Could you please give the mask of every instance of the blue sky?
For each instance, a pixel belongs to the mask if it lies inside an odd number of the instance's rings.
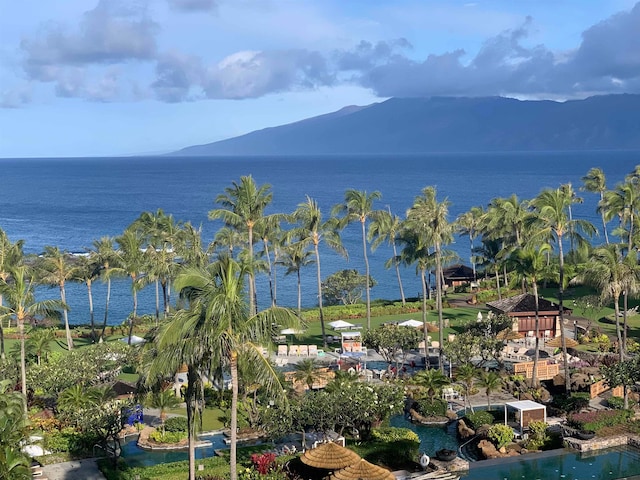
[[[499,95],[527,99],[562,100],[609,93],[640,93],[640,2],[632,0],[227,0],[0,0],[0,157],[105,156],[164,152],[195,144],[206,143],[333,111],[347,105],[365,105],[394,96],[407,97],[441,95],[470,96]]]

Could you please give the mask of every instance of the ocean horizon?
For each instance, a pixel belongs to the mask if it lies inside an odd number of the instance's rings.
[[[202,226],[203,244],[208,244],[221,223],[207,220],[207,212],[216,207],[215,197],[243,175],[252,175],[257,183],[272,185],[273,201],[266,213],[292,212],[308,195],[316,200],[327,219],[333,205],[341,202],[347,189],[381,191],[382,199],[373,205],[379,209],[389,208],[401,218],[425,186],[436,186],[439,200],[446,198],[451,202],[450,221],[473,206],[485,206],[494,198],[516,194],[522,199],[532,198],[546,188],[556,188],[564,183],[571,183],[585,202],[572,207],[574,217],[587,219],[600,228],[600,216],[596,213],[597,195],[580,191],[581,179],[592,166],[602,168],[606,175],[608,188],[612,188],[640,163],[640,152],[616,151],[610,152],[561,152],[398,155],[202,157],[157,156],[0,159],[1,174],[0,226],[13,241],[24,239],[26,253],[41,253],[47,244],[80,254],[102,236],[117,236],[143,212],[162,209],[179,221],[189,221],[196,227]],[[322,278],[342,268],[354,268],[364,273],[360,228],[354,224],[343,230],[342,239],[350,255],[348,261],[326,248],[321,250]],[[383,264],[392,255],[390,247],[382,246],[370,255],[371,274],[378,284],[371,291],[372,299],[398,299],[399,295],[394,271],[385,269]],[[121,324],[132,310],[129,280],[120,278],[114,282],[108,324]],[[77,324],[89,322],[86,287],[71,283],[67,288],[70,323]],[[284,269],[278,269],[278,304],[288,306],[296,305],[295,277],[283,277]],[[309,307],[317,304],[314,265],[302,271],[303,305]],[[401,271],[407,297],[420,295],[420,283],[413,266]],[[155,310],[154,288],[148,287],[141,292],[139,314],[152,314]],[[106,287],[97,281],[94,286],[96,322],[102,319]],[[464,236],[448,247],[459,255],[461,263],[469,264],[469,240]],[[266,279],[258,282],[258,302],[264,307],[270,302]],[[38,298],[57,298],[58,288],[38,287]]]

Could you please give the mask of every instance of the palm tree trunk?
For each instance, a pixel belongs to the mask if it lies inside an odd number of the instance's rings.
[[[535,388],[538,384],[537,377],[537,369],[539,358],[539,302],[537,286],[536,278],[534,277],[532,280],[535,303],[535,351],[533,367],[532,372],[532,377],[531,386]]]
[[[423,330],[425,358],[425,365],[427,369],[429,364],[428,351],[428,340],[427,317],[427,290],[425,270],[423,267],[420,271],[421,273],[422,297],[422,312]]]
[[[96,339],[95,324],[94,313],[94,309],[92,293],[92,282],[90,279],[86,281],[87,286],[88,296],[90,316],[91,336],[93,342],[95,343]]]
[[[164,319],[166,319],[168,314],[168,306],[167,285],[167,280],[164,276],[160,281],[161,286],[163,294],[163,315]]]
[[[21,379],[21,385],[22,393],[27,399],[26,376],[26,364],[25,343],[24,318],[17,317],[17,320],[19,332],[20,342],[20,357]],[[27,410],[26,400],[25,403],[25,414]]]
[[[627,320],[628,314],[628,293],[626,289],[623,293],[623,309],[624,307],[623,316],[622,342],[621,347],[624,355],[626,356],[627,346],[627,334],[628,324]]]
[[[274,306],[276,305],[276,301],[274,288],[273,281],[273,273],[272,264],[268,247],[268,241],[263,238],[264,249],[265,247],[265,252],[267,260],[267,264],[270,293],[271,301],[271,305]]]
[[[396,246],[395,241],[393,241],[392,244],[396,274],[400,292],[402,304],[403,308],[406,304],[406,301],[403,288],[400,272]]]
[[[253,269],[254,267],[253,262],[254,258],[253,247],[253,226],[249,224],[248,227],[248,236],[249,250],[251,262],[251,268],[249,274],[249,302],[250,314],[253,315],[257,312],[255,303],[255,278]]]
[[[2,320],[0,320],[0,359],[5,361],[6,357],[5,351],[4,330],[2,324]]]
[[[559,259],[559,290],[558,294],[561,337],[561,341],[565,374],[565,385],[566,393],[570,394],[570,376],[566,343],[566,338],[564,326],[564,311],[563,306],[564,284],[564,260],[563,256],[562,233],[558,233]]]
[[[237,352],[231,352],[230,366],[232,390],[231,413],[231,418],[230,427],[231,431],[230,460],[230,480],[237,480],[237,427],[238,393],[238,363]]]
[[[440,243],[438,241],[435,246],[436,250],[436,300],[438,311],[439,333],[439,367],[442,373],[444,373],[444,352],[443,348],[444,340],[444,326],[442,306],[442,285],[441,280],[442,272]]]
[[[104,317],[102,329],[100,339],[100,341],[103,341],[107,324],[108,318],[108,312],[110,300],[111,286],[111,282],[110,277],[107,282],[107,293],[106,300]]]
[[[158,325],[159,317],[159,279],[155,279],[155,310],[156,326]]]
[[[367,330],[371,330],[371,313],[370,290],[370,272],[367,251],[366,232],[365,221],[364,218],[361,222],[362,237],[363,247],[363,256],[365,264],[366,280],[366,302],[367,324]]]
[[[601,217],[603,225],[603,230],[606,244],[608,245],[609,244],[609,240],[608,235],[604,209],[601,209]],[[604,200],[604,192],[600,190],[600,204],[602,204]]]
[[[186,397],[187,422],[188,426],[188,448],[189,470],[189,480],[195,480],[195,458],[196,436],[195,402],[197,375],[198,375],[194,367],[190,365],[187,372],[188,378]]]
[[[326,349],[328,345],[326,340],[324,319],[323,310],[322,292],[320,260],[318,244],[317,242],[314,242],[314,247],[316,259],[317,271],[317,280],[318,296],[319,314],[324,348]]]
[[[297,303],[298,317],[302,316],[301,315],[301,283],[300,270],[298,267],[297,272]]]
[[[620,319],[619,298],[620,294],[616,293],[614,296],[614,312],[616,320],[616,332],[618,343],[619,357],[619,361],[622,362],[624,361],[624,355],[622,345],[622,338],[619,317]]]
[[[63,308],[63,316],[65,324],[65,328],[66,338],[68,350],[73,350],[73,341],[71,335],[68,318],[68,314],[66,306],[66,293],[64,283],[61,283],[59,287],[60,291],[61,301],[65,304],[65,308]]]
[[[497,267],[495,269],[496,286],[497,286],[498,299],[500,300],[502,299],[501,294],[500,280],[499,275],[499,271]]]

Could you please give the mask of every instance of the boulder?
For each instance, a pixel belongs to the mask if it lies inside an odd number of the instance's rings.
[[[458,435],[460,439],[465,440],[474,436],[476,432],[465,424],[464,420],[460,419],[458,422],[457,429]]]

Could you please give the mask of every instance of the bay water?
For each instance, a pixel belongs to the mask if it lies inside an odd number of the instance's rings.
[[[532,198],[545,188],[556,188],[569,181],[577,191],[582,184],[580,179],[591,167],[601,167],[611,189],[640,163],[640,152],[611,152],[562,152],[400,155],[253,157],[144,157],[45,159],[0,159],[0,226],[13,241],[24,239],[27,253],[41,253],[47,244],[76,253],[84,252],[100,237],[118,235],[143,212],[162,209],[179,221],[188,221],[202,228],[204,245],[209,244],[221,223],[207,220],[208,211],[217,207],[214,199],[242,175],[252,175],[258,185],[267,183],[272,186],[273,202],[266,213],[283,212],[290,213],[309,196],[317,201],[327,219],[333,205],[341,202],[347,189],[381,191],[382,197],[374,206],[379,209],[387,209],[402,217],[425,186],[435,186],[440,200],[446,198],[451,202],[450,220],[474,206],[485,206],[494,198],[516,194],[522,199]],[[364,273],[360,226],[353,223],[342,232],[342,240],[349,253],[348,260],[325,248],[321,250],[322,278],[340,269],[352,268]],[[393,255],[389,246],[382,246],[370,255],[371,274],[378,284],[372,289],[372,298],[398,299],[399,293],[394,271],[385,269],[384,262]],[[121,324],[132,310],[129,280],[114,280],[108,324]],[[75,324],[88,322],[87,292],[85,286],[72,284],[67,287],[70,321]],[[600,217],[596,212],[597,194],[578,192],[585,202],[573,207],[573,216],[589,220],[600,228]],[[295,275],[285,277],[281,267],[278,274],[278,304],[288,306],[296,305]],[[317,305],[314,264],[302,271],[303,305]],[[421,289],[414,267],[406,267],[402,273],[406,296],[418,296]],[[153,313],[155,309],[154,289],[148,286],[141,294],[139,314]],[[94,288],[97,321],[103,317],[106,286],[97,281]],[[464,236],[448,247],[458,253],[462,262],[469,264],[469,240]],[[266,307],[270,300],[265,279],[258,283],[258,302]],[[38,288],[38,299],[59,297],[57,288]]]

